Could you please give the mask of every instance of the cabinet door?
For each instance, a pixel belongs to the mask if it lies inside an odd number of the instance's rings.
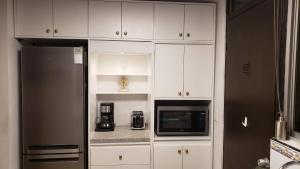
[[[211,143],[207,142],[202,142],[204,143],[199,143],[192,145],[184,145],[183,148],[183,169],[200,169],[198,168],[205,169],[212,169],[212,156]]]
[[[215,6],[213,5],[196,5],[192,4],[194,5],[186,5],[185,8],[185,36],[184,34],[185,39],[190,40],[199,40],[210,41],[214,40],[215,34]]]
[[[214,46],[212,45],[186,45],[185,47],[184,66],[184,93],[185,97],[201,98],[205,99],[209,99],[212,97],[214,84],[213,82],[214,68]]]
[[[123,2],[122,5],[122,31],[123,33],[122,38],[125,39],[153,39],[153,3],[131,2]]]
[[[150,165],[150,146],[122,146],[118,147],[118,148],[122,157],[121,164],[142,165]]]
[[[61,37],[87,37],[88,35],[88,0],[53,0],[54,31],[54,36]]]
[[[159,145],[154,145],[154,169],[182,169],[182,146],[174,145],[161,145],[157,144]]]
[[[90,37],[110,38],[114,38],[118,39],[121,38],[121,2],[111,2],[107,1],[91,0],[89,3],[89,33]]]
[[[115,165],[120,165],[121,163],[120,155],[121,155],[119,150],[118,147],[112,147],[109,146],[105,147],[92,147],[91,150],[91,165],[94,166],[98,166]]]
[[[16,3],[16,10],[15,12],[16,16],[15,20],[16,28],[15,27],[16,32],[16,36],[20,36],[41,37],[49,37],[53,35],[52,28],[52,0],[17,0]]]
[[[184,17],[184,5],[176,4],[155,4],[154,17],[154,39],[167,40],[179,40],[183,39]]]
[[[183,63],[184,47],[185,46],[181,45],[180,45],[158,44],[160,45],[156,45],[155,56],[155,97],[183,97]]]

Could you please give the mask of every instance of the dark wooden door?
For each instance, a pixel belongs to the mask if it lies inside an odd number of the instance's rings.
[[[225,112],[224,144],[224,169],[253,169],[256,165],[257,160],[260,158],[269,157],[269,140],[274,134],[275,100],[275,66],[274,43],[274,37],[273,0],[267,0],[254,6],[235,16],[227,20],[227,44],[225,86]],[[241,125],[246,116],[248,120],[248,127]]]

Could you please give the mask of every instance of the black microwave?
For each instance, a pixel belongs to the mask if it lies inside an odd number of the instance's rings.
[[[157,136],[209,136],[209,110],[207,106],[157,106],[156,113],[155,118],[156,116],[155,123],[155,131]]]

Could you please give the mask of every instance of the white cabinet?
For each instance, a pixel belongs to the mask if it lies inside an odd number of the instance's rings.
[[[155,143],[154,146],[154,169],[170,169],[168,168],[177,169],[194,169],[198,168],[205,169],[212,169],[212,153],[211,144],[210,142],[202,141],[204,142],[190,143]]]
[[[157,45],[156,44],[155,57],[155,93],[156,97],[181,97],[183,93],[183,66],[184,46],[182,45],[175,45],[161,44]]]
[[[185,47],[184,64],[184,96],[187,97],[195,98],[199,97],[206,98],[211,98],[213,93],[213,89],[214,83],[213,84],[214,70],[214,46],[212,45],[186,45]]]
[[[155,58],[155,97],[162,98],[182,98],[180,97],[190,98],[211,99],[213,91],[214,59],[214,45],[177,45],[159,44],[156,45]]]
[[[153,3],[129,2],[123,2],[122,7],[122,29],[123,35],[121,36],[125,39],[153,39]]]
[[[95,146],[91,147],[91,168],[94,169],[100,169],[104,168],[110,165],[112,169],[116,169],[123,168],[121,169],[132,168],[138,168],[139,165],[142,169],[146,168],[149,169],[150,167],[150,146],[145,145],[145,146],[140,145],[142,146]]]
[[[16,36],[23,36],[38,37],[36,36],[43,37],[49,37],[53,36],[52,25],[52,0],[16,0],[15,3],[15,32]]]
[[[178,4],[165,4],[161,3],[163,4],[155,4],[154,17],[154,39],[176,40],[183,40],[183,33],[184,26],[183,28],[184,22],[184,5]]]
[[[215,37],[214,35],[215,29],[215,4],[188,4],[184,5],[176,4],[171,4],[165,3],[167,4],[155,4],[155,10],[154,14],[155,18],[154,30],[154,38],[160,40],[179,40],[184,39],[184,40],[207,41],[213,41]]]
[[[208,142],[203,142],[203,143],[192,145],[183,145],[183,169],[195,169],[199,168],[204,169],[212,169],[212,155],[211,144]]]
[[[180,145],[165,145],[155,144],[154,151],[154,169],[182,169],[182,146]]]
[[[91,0],[90,3],[89,19],[89,23],[90,37],[99,38],[108,38],[121,39],[119,38],[128,39],[153,39],[153,3],[147,2],[121,2],[101,1]]]
[[[87,37],[88,33],[88,0],[23,0],[16,0],[15,10],[15,14],[16,36],[35,37],[51,37],[55,36],[60,37]]]
[[[214,6],[209,4],[207,5],[201,4],[203,5],[185,5],[185,24],[184,28],[185,32],[184,38],[188,40],[199,40],[210,41],[214,40],[215,34],[215,11]]]
[[[109,38],[120,39],[122,34],[121,29],[121,2],[106,1],[92,0],[89,3],[89,36],[91,37],[104,38]]]
[[[53,10],[54,32],[54,36],[73,37],[87,37],[88,35],[88,0],[53,0]]]

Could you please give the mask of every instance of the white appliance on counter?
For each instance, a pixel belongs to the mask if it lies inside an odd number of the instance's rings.
[[[284,144],[276,140],[271,140],[270,160],[270,169],[300,169],[300,151],[297,151],[297,149],[295,149]]]

